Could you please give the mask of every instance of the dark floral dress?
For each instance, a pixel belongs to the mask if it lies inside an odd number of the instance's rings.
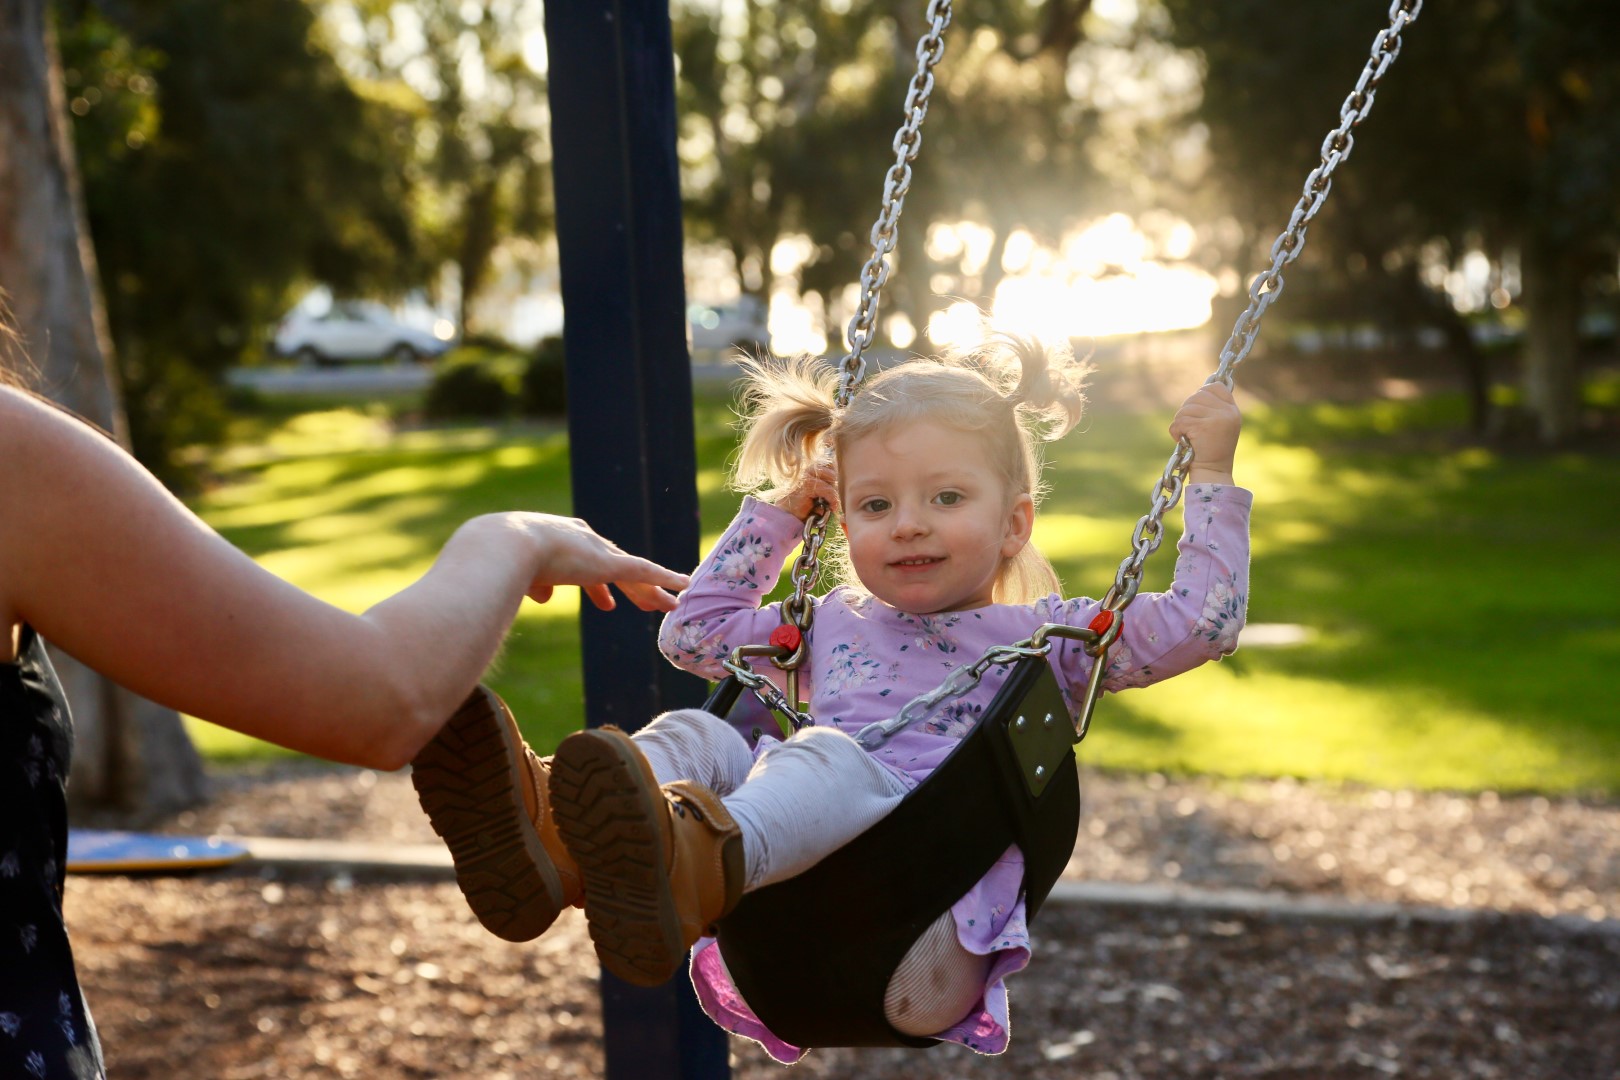
[[[99,1080],[105,1076],[99,1042],[79,987],[62,913],[67,839],[66,784],[73,740],[69,710],[41,639],[25,625],[16,662],[0,664],[0,1076],[12,1080]]]

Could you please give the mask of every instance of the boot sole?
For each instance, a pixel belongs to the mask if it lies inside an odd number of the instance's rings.
[[[482,925],[497,936],[512,942],[530,941],[550,927],[564,906],[563,885],[531,821],[523,793],[528,784],[521,736],[498,696],[480,686],[412,762],[411,780],[435,831],[451,851],[460,890]]]
[[[551,800],[559,831],[582,872],[588,928],[604,968],[630,984],[646,987],[660,986],[674,975],[687,953],[667,875],[669,859],[658,816],[667,813],[663,791],[649,780],[629,739],[593,730],[572,734],[559,745],[551,778]]]

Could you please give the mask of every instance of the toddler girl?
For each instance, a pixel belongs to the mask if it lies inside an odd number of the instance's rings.
[[[1066,435],[1080,418],[1082,368],[1065,352],[999,340],[968,356],[907,361],[870,379],[843,409],[833,407],[836,373],[813,360],[747,368],[748,409],[735,480],[750,496],[662,625],[661,649],[679,667],[716,679],[735,646],[766,642],[781,621],[778,604],[761,607],[818,499],[838,511],[847,581],[817,600],[801,680],[816,725],[753,749],[731,724],[697,709],[674,710],[630,737],[611,727],[578,732],[563,741],[553,761],[535,758],[495,702],[451,723],[416,772],[425,807],[453,848],[463,889],[485,923],[500,934],[518,912],[525,937],[544,929],[567,903],[582,903],[603,966],[632,983],[654,986],[672,976],[693,946],[691,973],[705,1010],[727,1030],[756,1039],[779,1061],[795,1062],[804,1052],[771,1034],[741,999],[705,931],[751,890],[799,874],[882,818],[948,755],[1004,681],[1008,668],[993,665],[977,687],[868,753],[851,737],[870,722],[890,717],[992,645],[1019,642],[1047,622],[1085,627],[1102,608],[1098,600],[1062,598],[1053,568],[1030,542],[1041,477],[1037,444]],[[1169,429],[1195,448],[1186,491],[1186,525],[1170,590],[1137,596],[1107,662],[1105,690],[1148,685],[1233,651],[1245,613],[1250,493],[1232,485],[1231,468],[1241,421],[1228,389],[1215,383],[1187,399]],[[1004,977],[1026,966],[1031,952],[1021,895],[1022,857],[1016,846],[914,944],[889,983],[884,1014],[897,1030],[998,1054],[1009,1039]],[[1083,693],[1093,661],[1076,642],[1059,639],[1049,660],[1070,704]],[[487,747],[486,785],[458,815],[434,810],[455,792],[467,795],[465,744]]]

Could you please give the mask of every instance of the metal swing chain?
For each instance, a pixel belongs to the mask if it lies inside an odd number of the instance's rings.
[[[904,106],[905,118],[891,142],[897,158],[885,174],[882,208],[869,234],[873,249],[860,274],[861,294],[858,310],[848,326],[849,351],[843,358],[834,405],[840,409],[847,406],[866,370],[864,353],[873,340],[882,290],[889,276],[888,255],[894,250],[905,197],[912,183],[912,164],[921,149],[921,132],[935,84],[933,71],[944,55],[944,34],[952,19],[952,0],[930,0],[927,10],[928,28],[916,45],[917,68],[909,83]],[[821,570],[819,559],[830,517],[829,508],[819,501],[804,523],[801,551],[790,572],[794,591],[782,604],[782,624],[796,628],[797,638],[786,657],[771,657],[772,664],[787,673],[787,700],[794,702],[791,712],[797,715],[797,673],[807,655],[808,635],[814,617],[811,593]]]
[[[897,158],[886,173],[882,209],[869,235],[874,251],[863,266],[860,278],[862,293],[857,311],[846,331],[851,350],[843,359],[836,401],[838,408],[846,407],[865,371],[864,353],[874,338],[882,288],[889,276],[888,256],[895,247],[904,200],[912,181],[911,165],[921,148],[921,127],[925,119],[935,82],[933,70],[944,54],[943,36],[953,17],[952,0],[931,0],[926,11],[929,27],[916,46],[917,69],[909,85],[904,107],[906,116],[891,143]]]
[[[1394,0],[1388,11],[1389,25],[1376,34],[1368,59],[1354,87],[1340,107],[1340,122],[1321,143],[1321,162],[1309,174],[1288,223],[1271,247],[1271,266],[1255,277],[1248,290],[1249,300],[1221,352],[1218,368],[1203,384],[1218,382],[1232,389],[1235,369],[1250,353],[1266,310],[1278,299],[1284,287],[1283,268],[1296,259],[1303,249],[1307,228],[1320,211],[1330,191],[1333,174],[1349,156],[1355,143],[1352,132],[1370,113],[1378,86],[1402,48],[1402,31],[1417,19],[1424,0]],[[1179,503],[1193,456],[1191,444],[1181,438],[1154,489],[1150,511],[1138,520],[1132,539],[1133,552],[1119,564],[1115,580],[1104,600],[1104,609],[1121,614],[1139,591],[1145,560],[1161,545],[1164,535],[1163,516]]]
[[[1145,560],[1162,544],[1164,515],[1179,503],[1193,456],[1191,445],[1185,439],[1179,440],[1153,493],[1151,509],[1137,522],[1132,541],[1133,552],[1120,563],[1115,581],[1104,598],[1103,610],[1114,614],[1100,633],[1047,625],[1032,638],[1013,646],[993,645],[973,664],[956,670],[941,686],[908,702],[894,718],[870,724],[856,736],[863,746],[873,750],[950,699],[962,696],[974,688],[991,665],[1006,664],[1029,655],[1046,655],[1052,647],[1048,636],[1079,637],[1096,660],[1085,699],[1078,707],[1077,740],[1084,738],[1100,685],[1104,653],[1123,627],[1122,613],[1138,593]],[[1340,123],[1323,139],[1320,164],[1310,172],[1287,225],[1271,247],[1271,266],[1255,277],[1248,291],[1249,301],[1221,352],[1219,366],[1203,385],[1218,381],[1231,389],[1234,370],[1251,352],[1265,311],[1278,299],[1284,286],[1282,270],[1302,252],[1307,229],[1326,201],[1334,172],[1349,156],[1355,142],[1351,133],[1370,113],[1378,86],[1402,48],[1402,32],[1419,17],[1424,0],[1393,0],[1388,12],[1389,25],[1377,34],[1356,85],[1340,107]]]

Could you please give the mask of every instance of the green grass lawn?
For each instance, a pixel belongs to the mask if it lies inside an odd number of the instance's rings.
[[[1081,757],[1106,767],[1226,776],[1291,776],[1394,786],[1620,794],[1620,712],[1606,696],[1620,662],[1620,565],[1613,540],[1620,527],[1620,459],[1610,452],[1510,457],[1461,444],[1461,402],[1443,400],[1248,410],[1237,478],[1256,493],[1250,622],[1302,625],[1307,640],[1288,647],[1252,648],[1161,685],[1105,699]],[[455,526],[472,514],[507,508],[568,512],[568,448],[561,428],[455,428],[395,434],[375,410],[330,408],[314,413],[281,412],[246,423],[251,441],[220,453],[216,464],[229,479],[194,504],[203,517],[273,571],[339,606],[360,611],[419,575]],[[1105,592],[1169,450],[1164,416],[1099,411],[1052,453],[1052,490],[1036,535],[1074,594]],[[545,606],[527,605],[491,684],[510,701],[532,741],[545,749],[582,723],[576,595],[571,591]],[[724,395],[711,391],[699,402],[699,479],[706,542],[714,540],[735,506],[722,481],[732,438]],[[205,753],[217,759],[273,753],[263,745],[197,722],[192,729]],[[1145,588],[1163,588],[1174,558],[1167,545],[1150,563]]]

